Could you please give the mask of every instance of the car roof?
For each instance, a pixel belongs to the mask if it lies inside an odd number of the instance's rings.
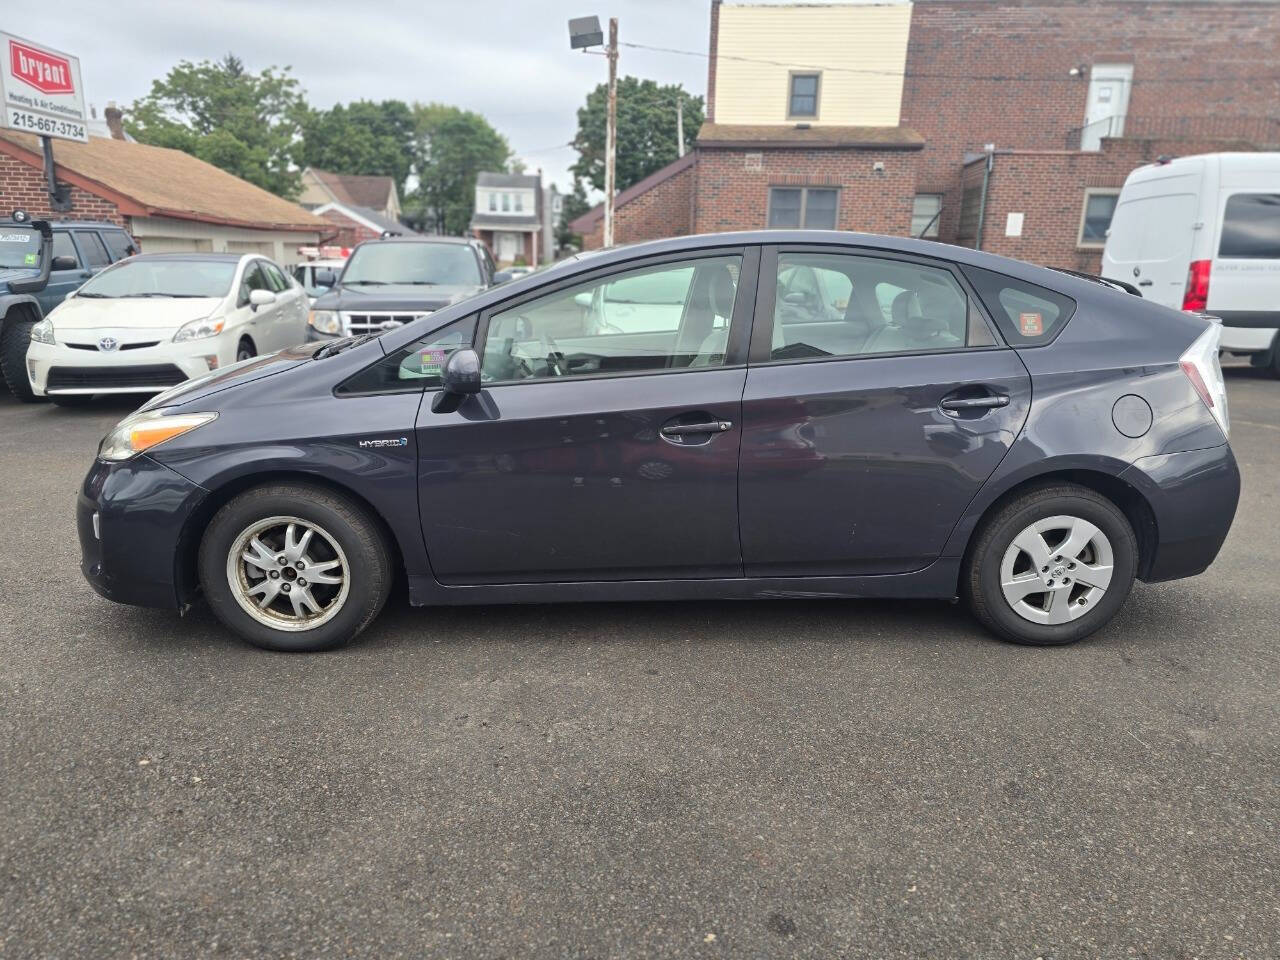
[[[141,253],[129,259],[136,260],[196,261],[225,262],[238,262],[243,259],[260,257],[268,259],[264,254],[250,253],[224,253],[191,251],[191,252]]]
[[[394,243],[410,243],[419,244],[442,243],[472,246],[479,242],[473,238],[438,235],[429,236],[397,236],[367,240],[362,242],[359,246]]]
[[[102,221],[47,221],[52,230],[80,228],[107,229],[128,232],[125,228],[118,224]]]

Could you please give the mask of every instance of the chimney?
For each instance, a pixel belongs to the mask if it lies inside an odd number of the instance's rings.
[[[122,123],[122,112],[118,107],[114,101],[109,101],[104,111],[104,117],[111,135],[113,139],[121,140],[125,139]]]

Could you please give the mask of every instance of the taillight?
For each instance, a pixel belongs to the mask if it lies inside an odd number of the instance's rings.
[[[1182,307],[1183,311],[1201,312],[1206,309],[1209,290],[1210,273],[1212,264],[1212,260],[1197,260],[1190,263]]]
[[[1208,327],[1179,359],[1180,367],[1197,394],[1223,430],[1224,435],[1229,435],[1229,419],[1225,383],[1219,359],[1219,346],[1221,334],[1221,324],[1215,319],[1210,321]]]

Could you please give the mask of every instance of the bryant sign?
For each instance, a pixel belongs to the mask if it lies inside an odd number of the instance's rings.
[[[79,59],[38,44],[0,32],[0,98],[4,110],[0,126],[37,135],[88,142],[88,134]]]

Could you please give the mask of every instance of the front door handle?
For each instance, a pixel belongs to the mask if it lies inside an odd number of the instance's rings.
[[[1153,285],[1153,280],[1149,279],[1139,281],[1138,286],[1147,287]]]
[[[995,408],[1007,406],[1010,402],[1010,396],[1001,394],[990,395],[970,398],[953,398],[941,400],[940,406],[945,410],[954,411],[962,411],[980,408]]]
[[[722,433],[731,429],[733,425],[731,421],[718,420],[704,423],[686,424],[675,424],[662,427],[661,432],[664,437],[680,437],[693,435]]]

